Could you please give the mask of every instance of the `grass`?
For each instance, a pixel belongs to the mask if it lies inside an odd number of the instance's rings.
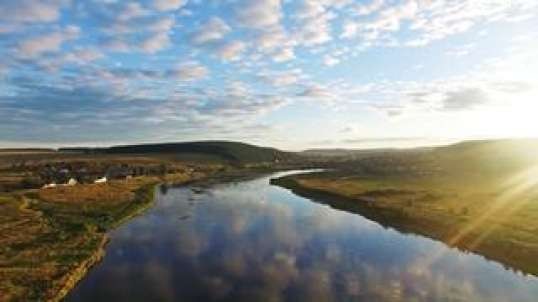
[[[128,182],[123,181],[104,185],[82,185],[14,194],[0,195],[0,229],[2,233],[0,243],[0,301],[57,301],[62,299],[68,292],[104,254],[104,247],[107,241],[106,232],[145,210],[153,204],[155,184],[161,179],[150,177],[141,177]],[[172,175],[167,177],[177,182],[189,180],[187,176]]]
[[[538,275],[538,200],[538,182],[531,174],[523,178],[516,174],[488,177],[481,175],[442,175],[426,177],[408,177],[401,175],[369,176],[337,172],[327,172],[304,175],[295,175],[276,180],[274,183],[290,188],[302,195],[309,196],[338,208],[359,213],[384,225],[396,228],[404,232],[413,232],[443,241],[449,245],[480,254],[486,257],[523,272]]]
[[[59,301],[84,277],[89,269],[101,260],[107,240],[107,232],[148,209],[153,203],[156,185],[160,183],[173,184],[181,184],[215,175],[222,170],[219,166],[208,165],[199,167],[194,173],[172,173],[161,176],[144,176],[110,182],[106,184],[91,184],[59,187],[48,189],[21,191],[0,194],[0,279],[0,302],[9,301]]]
[[[59,301],[84,276],[89,269],[103,257],[108,231],[142,212],[152,205],[155,183],[181,184],[211,175],[234,175],[238,173],[255,173],[285,167],[289,163],[273,164],[273,157],[282,153],[276,150],[238,144],[226,144],[227,148],[200,153],[191,153],[111,154],[99,154],[79,152],[58,152],[50,150],[0,150],[0,252],[0,301]],[[104,176],[109,167],[128,166],[142,171],[132,175],[145,175],[127,180],[117,180],[104,184],[87,184],[70,187],[64,186],[48,189],[38,189],[49,180],[40,179],[40,174],[48,166],[59,168],[67,167],[75,171],[83,168],[89,181]],[[245,156],[245,161],[235,162],[237,156]],[[272,160],[268,162],[258,163],[257,159]],[[166,167],[163,174],[162,166]]]

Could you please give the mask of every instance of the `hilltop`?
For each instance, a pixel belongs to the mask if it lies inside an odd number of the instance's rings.
[[[182,156],[187,158],[198,155],[207,156],[217,159],[234,162],[250,163],[259,162],[267,162],[284,161],[296,158],[293,153],[279,150],[274,148],[262,147],[245,143],[228,141],[198,141],[196,142],[189,142],[167,143],[149,144],[131,145],[115,146],[107,148],[63,148],[58,151],[65,152],[79,152],[93,154],[114,154],[147,155],[165,154],[170,155]]]

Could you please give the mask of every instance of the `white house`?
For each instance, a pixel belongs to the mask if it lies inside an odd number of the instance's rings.
[[[107,181],[107,177],[104,177],[100,178],[94,181],[95,185],[96,184],[106,183]]]
[[[44,189],[55,188],[57,185],[54,183],[49,183],[51,184],[46,184],[41,188]]]
[[[78,184],[78,181],[76,179],[72,178],[66,183],[66,186],[74,186]]]

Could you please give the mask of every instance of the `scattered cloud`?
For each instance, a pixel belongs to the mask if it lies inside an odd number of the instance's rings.
[[[2,13],[2,21],[21,22],[28,23],[51,22],[56,21],[60,18],[62,6],[63,7],[70,2],[69,1],[59,0],[45,0],[41,1],[25,0],[19,0],[15,1],[7,0],[2,0],[0,3],[0,10]]]
[[[209,73],[208,68],[204,66],[197,62],[193,61],[194,62],[188,62],[180,64],[173,72],[174,76],[181,80],[190,81],[194,81],[202,79],[206,77]]]
[[[59,52],[64,42],[75,39],[78,37],[80,30],[77,26],[68,26],[62,30],[35,36],[29,38],[20,42],[18,48],[19,53],[25,57],[35,57],[48,52]]]
[[[394,34],[406,30],[408,38],[398,44],[410,47],[422,47],[435,41],[443,39],[449,36],[466,32],[479,23],[492,22],[502,20],[508,21],[513,16],[535,6],[526,1],[475,1],[469,0],[454,2],[428,2],[411,0],[409,1],[401,1],[394,5],[389,5],[383,1],[373,1],[369,4],[355,6],[354,10],[357,17],[365,16],[372,17],[366,20],[359,18],[351,18],[344,22],[340,36],[345,39],[358,38],[367,46],[376,45],[384,45],[396,38]],[[535,12],[530,14],[536,16]]]
[[[301,92],[300,92],[298,96],[306,98],[319,100],[326,101],[331,101],[335,99],[335,94],[325,87],[315,84],[317,85],[312,85],[307,87]]]
[[[256,1],[240,0],[236,6],[236,11],[237,19],[243,26],[255,29],[265,29],[277,26],[279,25],[282,17],[282,4],[281,0],[260,0]]]
[[[301,79],[303,77],[302,70],[298,69],[289,70],[276,72],[263,71],[258,75],[263,81],[277,87],[289,86],[290,85],[297,84]]]
[[[340,63],[340,60],[330,55],[325,55],[323,59],[325,65],[328,66],[332,66],[336,65]]]
[[[172,11],[177,10],[184,6],[186,3],[187,5],[187,0],[153,0],[153,5],[157,10],[162,11]]]
[[[224,44],[217,48],[216,52],[219,57],[224,60],[228,61],[232,61],[240,59],[240,57],[243,52],[246,48],[246,44],[244,42],[240,41],[231,41]]]
[[[280,63],[282,62],[286,62],[294,59],[296,57],[292,48],[283,48],[279,50],[278,50],[272,54],[273,61]]]
[[[51,137],[68,137],[67,129],[141,121],[148,129],[181,128],[187,133],[205,129],[218,129],[222,134],[231,129],[225,122],[251,129],[256,124],[285,120],[303,109],[322,116],[328,108],[343,119],[333,132],[362,118],[386,129],[415,117],[463,116],[483,109],[493,111],[510,106],[534,109],[533,104],[538,88],[533,72],[538,66],[536,35],[528,30],[538,24],[538,4],[526,0],[490,1],[345,0],[264,0],[202,1],[198,0],[92,1],[55,0],[0,0],[0,103],[1,135],[13,139],[22,128],[29,137],[37,137],[37,127],[31,135],[28,124],[55,129]],[[146,130],[137,126],[135,136],[141,137]],[[55,99],[58,115],[50,114]],[[309,133],[309,129],[296,130]]]
[[[200,26],[192,35],[192,42],[195,44],[206,44],[206,43],[218,41],[224,38],[225,35],[229,33],[231,29],[229,25],[221,19],[217,17],[213,17],[208,21]]]
[[[170,39],[167,33],[161,32],[160,32],[145,39],[141,44],[141,48],[144,52],[152,54],[157,52],[169,46],[170,42]]]
[[[316,2],[304,0],[301,3],[295,15],[299,25],[297,30],[295,31],[295,35],[301,44],[308,46],[323,44],[331,40],[332,38],[330,21],[335,17],[328,8],[328,7],[321,2]]]
[[[447,93],[446,97],[442,101],[442,109],[448,111],[457,111],[475,108],[476,106],[484,104],[488,102],[488,97],[486,93],[482,90],[478,88],[465,88],[460,90]]]

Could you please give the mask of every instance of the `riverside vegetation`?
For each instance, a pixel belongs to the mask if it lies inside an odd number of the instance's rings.
[[[113,181],[107,184],[92,184],[19,192],[0,195],[0,223],[2,234],[0,241],[0,301],[59,301],[86,274],[87,270],[101,259],[104,254],[104,247],[107,241],[107,232],[130,218],[139,214],[152,205],[155,185],[165,179],[154,177],[141,176],[127,181]],[[173,175],[174,183],[180,183],[202,177],[203,173],[187,175]],[[168,179],[173,178],[167,174]]]
[[[326,172],[288,176],[272,182],[337,208],[357,213],[387,226],[441,240],[451,246],[478,253],[512,268],[538,276],[538,195],[538,140],[467,142],[445,147],[407,150],[331,151],[317,150],[304,153],[293,153],[232,142],[208,142],[116,147],[107,149],[21,150],[0,150],[0,301],[60,301],[104,254],[108,231],[152,206],[155,186],[160,183],[180,184],[217,175],[227,175],[234,178],[248,173],[301,168],[326,168]],[[53,183],[63,184],[74,178],[80,183],[73,186],[62,185],[42,190],[43,185]],[[94,185],[93,180],[107,176],[108,182]],[[431,261],[444,255],[431,254]]]
[[[273,183],[289,188],[301,195],[308,196],[337,208],[358,213],[389,227],[395,228],[401,231],[420,234],[442,241],[451,246],[477,253],[512,268],[538,276],[538,165],[538,141],[516,141],[468,142],[451,146],[424,150],[398,151],[386,151],[351,160],[337,159],[339,169],[304,175],[295,175],[273,180]],[[434,255],[430,257],[442,257],[442,255]]]
[[[0,154],[0,257],[0,301],[59,301],[70,291],[92,266],[99,262],[104,254],[107,241],[107,232],[153,205],[155,186],[160,183],[181,184],[214,175],[230,173],[244,173],[278,168],[274,161],[282,159],[279,152],[272,149],[265,149],[243,144],[210,142],[188,145],[178,144],[176,150],[169,143],[166,150],[160,150],[160,146],[145,145],[143,150],[122,149],[119,153],[108,149],[30,150],[3,150]],[[43,185],[51,183],[65,184],[70,179],[76,179],[79,183],[75,185],[60,185],[44,189]],[[94,184],[93,180],[105,176],[109,179],[106,183]]]

